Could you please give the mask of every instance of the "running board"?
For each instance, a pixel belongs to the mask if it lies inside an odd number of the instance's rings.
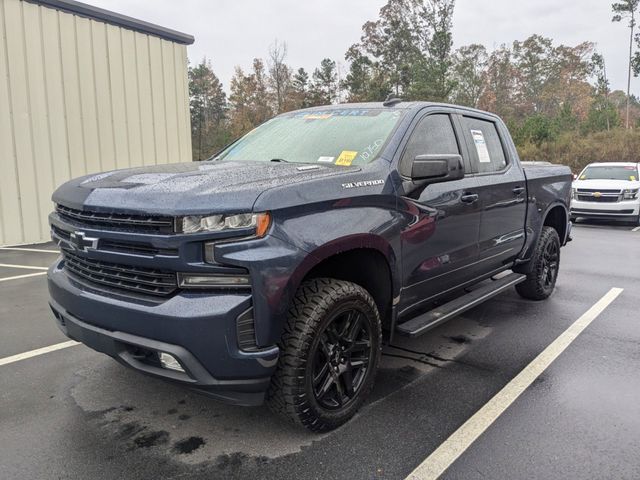
[[[512,273],[481,287],[476,289],[432,310],[396,326],[396,330],[399,334],[411,337],[416,337],[421,335],[452,318],[474,307],[516,285],[522,282],[526,279],[526,275],[514,273]]]

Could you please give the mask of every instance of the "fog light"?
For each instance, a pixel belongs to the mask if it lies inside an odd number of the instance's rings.
[[[159,359],[160,363],[163,368],[181,372],[185,372],[178,360],[173,356],[169,354],[164,352],[159,352]]]
[[[179,285],[183,288],[248,288],[250,285],[250,277],[247,275],[226,275],[204,274],[191,274],[179,273],[178,276]]]

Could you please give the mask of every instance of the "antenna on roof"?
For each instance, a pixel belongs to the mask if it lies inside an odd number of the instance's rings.
[[[402,102],[403,101],[402,99],[398,97],[394,97],[394,95],[393,94],[389,94],[383,103],[383,106],[388,107],[390,107]]]

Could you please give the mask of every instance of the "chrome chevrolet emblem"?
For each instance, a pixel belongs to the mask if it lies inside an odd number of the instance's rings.
[[[96,249],[98,242],[99,238],[94,238],[86,237],[84,232],[77,231],[70,234],[70,245],[76,250],[86,252],[90,249]]]

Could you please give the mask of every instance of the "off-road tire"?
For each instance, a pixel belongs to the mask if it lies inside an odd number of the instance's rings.
[[[539,237],[532,259],[532,268],[525,281],[516,285],[516,289],[520,296],[527,299],[536,300],[543,300],[549,297],[554,290],[559,270],[560,260],[560,240],[557,231],[553,228],[548,226],[544,226]],[[550,251],[557,252],[557,258],[555,261],[555,267],[549,265],[550,259],[548,258]],[[549,268],[553,268],[552,279],[549,278]]]
[[[267,403],[271,410],[287,419],[312,431],[319,432],[335,429],[352,418],[361,406],[372,389],[381,353],[381,322],[378,310],[372,297],[365,289],[354,283],[327,278],[317,278],[304,282],[297,291],[289,310],[283,334],[279,343],[280,353],[277,369],[272,378],[267,395]],[[360,319],[368,324],[370,345],[369,362],[358,389],[351,400],[337,410],[329,410],[323,407],[314,394],[313,377],[314,359],[320,344],[320,336],[342,311],[349,308],[362,312]]]

